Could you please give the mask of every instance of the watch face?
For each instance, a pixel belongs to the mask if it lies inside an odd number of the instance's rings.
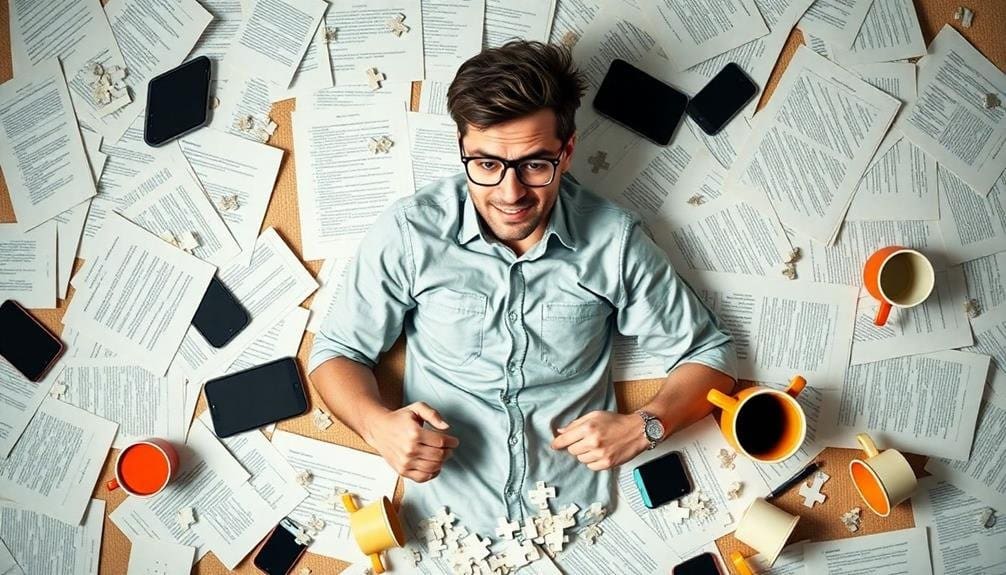
[[[645,431],[647,437],[652,440],[657,440],[661,439],[664,433],[664,428],[660,421],[655,419],[653,419],[646,422]]]

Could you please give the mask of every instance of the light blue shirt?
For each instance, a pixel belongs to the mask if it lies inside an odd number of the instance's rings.
[[[553,511],[573,502],[583,508],[594,502],[610,503],[617,481],[611,471],[593,472],[568,453],[550,448],[554,430],[593,410],[618,410],[609,368],[614,332],[635,336],[646,351],[663,358],[668,372],[683,363],[701,363],[734,377],[736,360],[729,336],[719,329],[710,311],[677,276],[663,251],[645,234],[638,217],[564,178],[543,239],[520,257],[485,230],[468,195],[464,173],[429,185],[387,209],[370,229],[314,342],[308,369],[340,355],[372,368],[405,329],[407,340],[403,390],[405,404],[423,400],[442,414],[461,443],[435,480],[406,487],[405,509],[412,524],[445,506],[457,515],[459,525],[491,537],[500,516],[521,522],[538,511],[526,494],[540,480],[557,488]]]

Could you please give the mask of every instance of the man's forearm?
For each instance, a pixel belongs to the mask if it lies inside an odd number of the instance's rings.
[[[704,365],[695,363],[684,363],[669,373],[655,397],[641,409],[658,417],[665,426],[666,436],[686,427],[710,413],[713,407],[706,399],[709,389],[717,389],[728,394],[732,392],[735,382],[733,378],[719,371]]]
[[[376,379],[372,370],[364,365],[344,357],[336,357],[321,364],[310,375],[311,381],[329,410],[341,421],[370,444],[371,440],[366,423],[374,420],[374,416],[392,411],[382,401]]]

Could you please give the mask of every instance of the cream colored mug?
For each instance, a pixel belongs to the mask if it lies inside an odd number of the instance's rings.
[[[740,541],[753,548],[765,558],[769,565],[774,564],[793,531],[799,520],[799,516],[792,515],[761,498],[756,498],[741,517],[734,535]]]
[[[855,459],[850,462],[849,469],[855,488],[868,507],[879,516],[886,517],[891,513],[892,508],[911,497],[917,487],[917,480],[914,472],[904,455],[895,449],[879,451],[871,437],[865,433],[859,433],[856,438],[866,455],[866,459]]]

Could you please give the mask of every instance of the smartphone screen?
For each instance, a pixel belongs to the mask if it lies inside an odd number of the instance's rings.
[[[250,320],[249,314],[228,289],[215,275],[211,281],[195,313],[191,323],[207,341],[211,345],[216,348],[222,348],[247,326]]]
[[[208,381],[204,388],[216,435],[220,437],[226,437],[284,419],[302,414],[307,410],[308,404],[298,366],[294,358],[284,358]]]
[[[0,356],[4,357],[9,363],[30,381],[37,382],[41,380],[64,350],[64,344],[21,306],[12,300],[5,300],[0,307]]]
[[[706,134],[715,135],[756,95],[758,88],[736,63],[729,63],[698,92],[687,105],[687,113]]]
[[[723,575],[714,556],[710,553],[703,553],[688,560],[674,567],[672,571],[672,575]]]
[[[296,534],[298,527],[288,518],[284,518],[267,539],[254,559],[255,567],[268,575],[286,575],[306,549],[306,545],[301,545],[296,542]]]
[[[692,483],[685,468],[683,460],[679,452],[672,452],[640,465],[633,470],[633,476],[642,497],[644,505],[649,508],[655,508],[686,495],[692,491]]]
[[[683,116],[688,99],[686,95],[624,61],[616,58],[612,62],[592,103],[598,112],[621,124],[660,145],[667,145]]]
[[[148,88],[144,134],[144,140],[148,145],[159,146],[205,124],[208,117],[208,104],[211,68],[210,60],[206,56],[201,56],[157,76],[149,81]]]

